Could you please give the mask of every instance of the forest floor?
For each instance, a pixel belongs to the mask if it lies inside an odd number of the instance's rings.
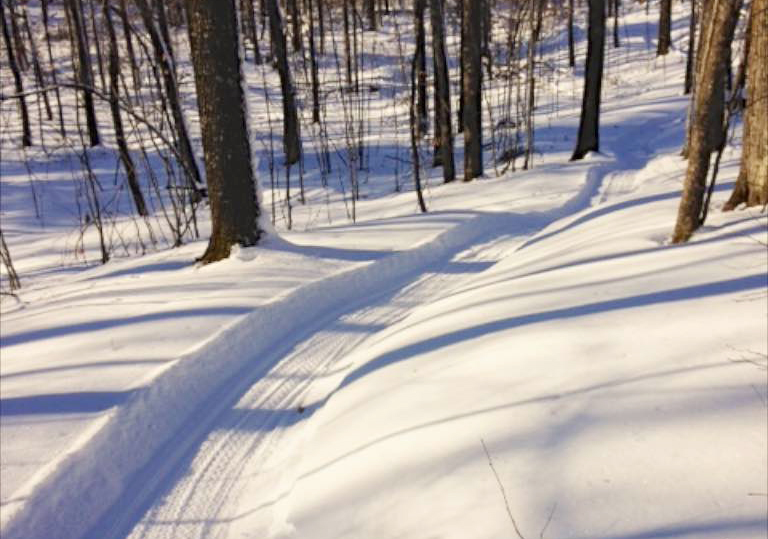
[[[725,152],[708,222],[687,245],[669,245],[686,164],[680,156],[688,99],[681,95],[684,54],[678,49],[658,60],[647,38],[656,30],[643,10],[626,14],[622,48],[610,47],[601,121],[601,153],[568,163],[578,121],[578,94],[548,100],[537,116],[539,153],[533,169],[496,175],[490,161],[484,179],[441,186],[436,170],[427,187],[428,214],[417,214],[414,191],[391,193],[380,187],[387,174],[372,167],[368,197],[357,205],[357,223],[348,223],[346,198],[326,194],[312,170],[307,171],[309,205],[296,207],[292,232],[280,221],[259,247],[237,250],[228,261],[200,267],[193,260],[204,251],[204,241],[93,266],[72,262],[64,253],[76,241],[64,210],[48,212],[42,225],[29,200],[29,178],[21,159],[3,159],[3,226],[24,285],[15,297],[3,297],[0,378],[0,520],[3,538],[362,537],[742,538],[768,537],[768,433],[768,231],[765,211],[719,212],[734,183],[740,154],[739,129]],[[50,210],[62,198],[61,171],[53,170],[50,190],[37,178]],[[674,25],[679,39],[687,22],[681,5]]]

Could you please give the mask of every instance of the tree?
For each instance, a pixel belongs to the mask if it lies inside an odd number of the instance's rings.
[[[127,145],[119,103],[119,62],[117,38],[110,11],[109,0],[103,0],[103,14],[109,40],[108,58],[109,86],[109,103],[121,162],[125,171],[127,181],[137,212],[144,217],[148,215],[145,201],[139,184],[135,166]]]
[[[18,99],[19,109],[22,121],[22,146],[31,146],[31,133],[29,115],[24,93],[24,88],[19,68],[16,59],[9,29],[6,20],[4,4],[0,5],[0,23],[2,26],[2,31],[8,59],[8,63],[14,78],[15,91],[18,95]]]
[[[443,174],[444,182],[448,183],[455,179],[455,167],[453,153],[453,145],[454,141],[451,123],[451,109],[449,75],[445,49],[445,37],[443,0],[430,0],[430,12],[432,31],[432,37],[433,59],[435,75],[434,79],[435,91],[435,163],[439,163],[443,168]]]
[[[657,56],[666,55],[669,51],[671,40],[671,8],[672,0],[661,0],[660,9],[659,29],[658,30]]]
[[[189,36],[194,69],[206,172],[212,219],[212,231],[208,247],[201,259],[203,263],[215,262],[229,256],[232,245],[253,246],[259,240],[261,233],[258,223],[260,211],[252,161],[244,92],[242,82],[241,59],[239,55],[237,17],[235,0],[186,0]]]
[[[173,121],[177,140],[177,151],[182,158],[189,188],[197,197],[197,192],[202,181],[188,132],[187,125],[179,94],[173,59],[164,37],[164,33],[161,29],[161,25],[156,25],[151,7],[147,0],[135,0],[145,27],[149,35],[156,64],[160,67],[167,101]]]
[[[427,89],[426,54],[426,36],[424,18],[426,4],[426,0],[414,0],[414,19],[416,47],[415,58],[417,69],[417,133],[420,137],[425,136],[428,130]]]
[[[745,202],[747,206],[768,205],[768,0],[752,0],[750,16],[749,48],[746,73],[747,95],[744,117],[743,136],[743,147],[739,174],[730,198],[723,208],[726,212]]]
[[[72,27],[73,38],[77,48],[77,80],[82,88],[87,127],[91,146],[96,146],[100,144],[100,139],[95,112],[93,94],[93,80],[91,60],[86,38],[81,2],[77,0],[67,0],[65,5],[68,9]]]
[[[700,224],[700,215],[702,210],[711,153],[715,148],[712,138],[713,124],[718,122],[719,117],[712,109],[718,107],[717,99],[723,90],[726,69],[725,62],[732,39],[742,0],[710,0],[711,11],[708,24],[702,28],[700,44],[700,63],[696,75],[693,110],[688,152],[688,165],[676,223],[672,238],[673,243],[681,243],[687,241]],[[722,122],[717,129],[722,132]]]
[[[481,43],[482,19],[482,3],[478,1],[463,0],[463,17],[462,24],[463,28],[462,51],[463,70],[462,87],[463,101],[462,118],[465,148],[464,167],[464,181],[469,181],[483,174],[482,149],[482,119],[481,96],[482,88]]]
[[[576,160],[582,159],[589,151],[599,151],[599,119],[602,77],[604,58],[605,26],[605,9],[604,0],[589,0],[588,46],[586,59],[585,82],[577,144],[571,159]]]
[[[269,19],[272,48],[277,64],[283,101],[283,117],[284,133],[283,144],[286,164],[290,165],[299,161],[301,152],[301,144],[299,134],[299,125],[294,87],[288,62],[287,47],[281,12],[276,0],[265,0]]]

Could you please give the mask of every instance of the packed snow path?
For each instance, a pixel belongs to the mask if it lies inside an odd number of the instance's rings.
[[[361,299],[363,306],[335,319],[333,313],[321,315],[317,329],[293,336],[285,348],[289,350],[276,366],[247,390],[234,407],[226,409],[209,423],[207,437],[190,462],[180,470],[174,466],[165,472],[163,463],[159,463],[157,492],[140,495],[138,499],[158,499],[129,535],[133,538],[226,537],[228,521],[236,517],[237,501],[246,492],[260,492],[267,500],[276,492],[288,491],[295,478],[291,476],[310,431],[312,414],[339,388],[361,376],[371,367],[354,363],[354,351],[376,339],[379,332],[406,317],[414,309],[449,291],[467,275],[480,271],[497,260],[500,254],[521,240],[504,235],[479,246],[473,245],[454,256],[435,263],[402,287],[388,283],[371,282],[370,296]],[[271,528],[270,517],[273,513],[266,509],[252,515],[254,532],[264,532]],[[124,523],[131,526],[135,513],[131,510],[121,518],[106,517],[115,523],[113,537],[124,537]],[[162,492],[166,482],[174,485],[170,493]],[[497,223],[504,229],[504,219],[496,218]]]

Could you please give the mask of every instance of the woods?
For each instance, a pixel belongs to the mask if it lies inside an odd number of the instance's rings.
[[[726,537],[752,539],[767,529],[768,311],[768,10],[762,0],[0,0],[0,535],[4,539],[168,538],[421,539]]]
[[[531,169],[539,154],[536,123],[542,106],[557,117],[557,102],[543,103],[537,96],[543,87],[570,85],[573,95],[581,88],[580,119],[572,161],[600,149],[600,107],[605,77],[606,22],[613,17],[613,46],[621,49],[621,7],[617,2],[557,5],[538,0],[484,1],[444,0],[354,1],[241,0],[233,4],[237,21],[231,41],[243,49],[237,60],[243,67],[244,101],[258,99],[261,114],[254,120],[247,151],[268,165],[247,173],[250,183],[269,186],[269,220],[293,228],[295,207],[307,204],[307,180],[319,174],[324,190],[336,182],[344,195],[348,218],[358,219],[362,185],[386,169],[396,191],[417,189],[420,206],[432,169],[440,169],[443,183],[454,181],[459,166],[464,182],[510,171]],[[229,209],[216,201],[223,185],[209,171],[224,147],[205,148],[211,118],[238,125],[227,112],[210,112],[232,100],[210,93],[216,78],[206,76],[199,56],[209,45],[194,48],[201,41],[182,2],[65,0],[36,3],[8,0],[2,10],[3,49],[12,88],[2,94],[4,110],[14,106],[20,126],[19,144],[47,149],[62,144],[79,152],[82,201],[77,202],[82,235],[95,227],[99,232],[103,260],[118,248],[113,237],[116,223],[132,218],[140,234],[121,249],[151,249],[168,242],[175,247],[200,236],[198,212],[209,205],[215,238]],[[726,115],[730,126],[744,118],[744,164],[727,210],[742,204],[765,205],[764,158],[764,55],[760,52],[765,25],[761,0],[747,4],[755,22],[748,33],[738,28],[740,5],[730,3],[728,16],[713,17],[722,3],[705,10],[693,0],[684,40],[687,44],[686,89],[692,96],[685,153],[691,164],[674,237],[677,242],[689,237],[702,220],[710,158],[723,146]],[[104,201],[103,180],[94,172],[91,152],[114,147],[119,169],[118,191],[129,194],[133,210]],[[745,108],[724,113],[732,77],[728,62],[737,62],[740,43],[755,42],[737,91],[744,93]],[[567,63],[574,71],[565,75],[542,62],[542,50],[560,31],[567,34]],[[658,3],[657,61],[665,62],[672,40],[670,1]],[[398,46],[389,76],[372,79],[369,73],[380,68],[386,43]],[[388,99],[393,128],[374,118],[372,105]],[[586,25],[586,53],[576,54],[574,24]],[[259,233],[235,234],[235,243],[252,244]],[[390,129],[395,137],[383,153],[379,141]],[[432,164],[419,173],[421,162]]]

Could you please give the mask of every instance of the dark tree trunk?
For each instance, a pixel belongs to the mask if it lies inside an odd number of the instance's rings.
[[[739,174],[732,194],[723,209],[730,210],[743,203],[749,206],[759,205],[765,206],[768,202],[768,0],[752,0],[748,38],[749,48],[746,71],[747,99],[744,115],[743,138],[743,147]]]
[[[669,48],[671,43],[671,6],[672,0],[661,0],[657,50],[657,56],[665,55],[669,52]]]
[[[415,33],[416,39],[416,44],[415,57],[417,73],[417,133],[419,137],[426,136],[428,129],[427,88],[426,55],[426,36],[424,20],[424,16],[426,4],[426,0],[414,0]]]
[[[308,0],[309,20],[309,36],[310,58],[311,78],[312,100],[312,119],[313,123],[320,123],[320,105],[318,68],[316,55],[315,36],[314,11],[313,0]]]
[[[451,110],[449,74],[445,49],[445,38],[443,0],[430,0],[430,9],[432,33],[432,42],[435,76],[435,140],[439,143],[435,144],[435,159],[443,168],[443,178],[445,183],[455,180],[455,168],[453,152],[453,134],[451,124]]]
[[[469,36],[480,36],[482,29],[482,7],[480,2],[468,0],[463,1],[463,25],[465,38],[462,42],[462,55],[464,66],[464,74],[462,84],[464,99],[463,119],[465,151],[464,162],[464,181],[469,181],[483,174],[482,149],[482,109],[481,105],[482,89],[481,40]]]
[[[712,113],[713,106],[724,80],[727,51],[731,44],[736,23],[742,0],[714,0],[708,28],[704,30],[700,44],[700,66],[697,74],[688,158],[688,165],[676,223],[672,239],[673,243],[681,243],[687,241],[700,224],[700,219],[710,162],[710,155],[713,149],[711,137],[712,123],[718,120]],[[722,132],[722,122],[717,126]]]
[[[365,6],[366,14],[368,21],[368,30],[377,30],[376,9],[376,5],[375,0],[365,0]]]
[[[571,159],[576,160],[582,159],[589,151],[599,151],[599,120],[604,53],[605,31],[604,0],[589,0],[588,44],[585,74],[585,83],[578,135],[577,144]]]
[[[426,205],[423,196],[421,181],[421,176],[420,157],[418,145],[419,137],[417,125],[418,124],[417,111],[418,104],[416,98],[418,90],[417,89],[418,53],[416,53],[412,59],[410,77],[410,99],[409,116],[410,136],[411,150],[413,165],[413,172],[415,188],[420,209],[423,214],[427,212]]]
[[[575,66],[575,56],[574,33],[574,29],[573,25],[574,21],[574,0],[568,0],[568,19],[567,23],[568,31],[568,44],[569,64],[570,68]]]
[[[457,129],[458,133],[463,133],[464,127],[464,101],[465,97],[463,87],[463,83],[465,76],[464,50],[465,42],[464,7],[465,0],[458,0],[457,4],[460,30],[460,43],[459,66],[460,70],[459,79],[461,82],[461,89],[459,93],[458,114],[458,127]]]
[[[118,147],[120,159],[124,168],[128,185],[138,214],[144,216],[148,215],[145,201],[139,184],[135,166],[129,150],[125,136],[119,103],[119,62],[117,38],[110,12],[109,0],[103,0],[103,14],[109,40],[108,57],[109,89],[109,103],[115,131],[115,137]]]
[[[297,0],[287,0],[288,7],[290,11],[292,26],[292,47],[295,52],[300,52],[302,49],[302,42],[301,25],[302,25],[300,12]]]
[[[320,46],[319,48],[321,56],[325,54],[325,18],[324,14],[325,10],[325,0],[317,0],[318,10],[317,14],[318,18],[318,28],[320,35]]]
[[[9,64],[14,80],[14,89],[17,94],[20,94],[18,98],[19,110],[22,121],[22,145],[26,147],[31,146],[31,133],[29,117],[26,101],[23,95],[24,89],[20,71],[16,61],[14,48],[11,37],[9,26],[6,20],[5,8],[3,3],[0,7],[0,21]]]
[[[352,88],[352,60],[351,43],[349,17],[350,17],[348,4],[345,0],[342,5],[342,6],[344,41],[345,62],[346,72],[346,82],[348,90]]]
[[[283,103],[283,113],[284,135],[283,142],[286,164],[290,165],[299,162],[301,151],[298,117],[293,83],[288,62],[286,40],[280,11],[276,0],[266,0],[267,10],[270,23],[270,29],[272,48],[276,61],[281,84]]]
[[[248,20],[248,26],[254,52],[254,63],[259,65],[263,62],[259,46],[259,41],[257,29],[256,12],[254,5],[255,0],[245,0]]]
[[[250,147],[238,43],[236,8],[234,0],[220,0],[216,2],[201,0],[187,0],[186,4],[192,60],[194,67],[212,221],[212,233],[207,250],[201,259],[203,263],[215,262],[229,256],[232,245],[252,246],[256,244],[261,234],[258,224],[260,212]]]
[[[94,106],[93,93],[92,94],[93,81],[90,57],[86,43],[85,30],[83,23],[81,8],[81,4],[76,0],[66,0],[66,5],[68,8],[73,27],[74,39],[77,49],[77,80],[82,87],[84,107],[85,109],[87,126],[91,147],[96,146],[100,144],[100,140]]]
[[[26,72],[29,67],[29,61],[27,57],[26,47],[18,25],[17,14],[15,10],[15,4],[17,0],[9,0],[7,3],[7,7],[9,11],[8,19],[10,34],[12,38],[14,47],[17,66],[21,72]]]
[[[120,0],[120,6],[119,13],[123,29],[123,33],[131,69],[131,74],[134,87],[137,91],[141,86],[141,79],[133,45],[133,34],[127,9],[126,0]]]
[[[610,0],[614,2],[613,23],[613,40],[614,48],[618,48],[620,46],[619,35],[619,25],[618,21],[620,4],[620,0]]]

